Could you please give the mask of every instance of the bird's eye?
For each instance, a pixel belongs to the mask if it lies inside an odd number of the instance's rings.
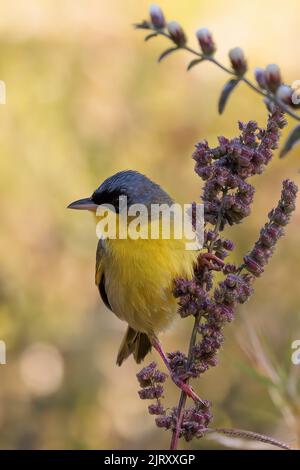
[[[91,197],[94,203],[99,205],[104,204],[109,204],[113,206],[114,206],[117,211],[119,210],[119,203],[122,204],[122,201],[126,195],[125,193],[118,190],[119,191],[95,191]]]
[[[91,198],[94,203],[98,204],[102,203],[97,201],[100,201],[101,195],[99,192],[95,191],[92,195]]]

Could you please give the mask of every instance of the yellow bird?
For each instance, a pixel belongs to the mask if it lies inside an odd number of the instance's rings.
[[[178,239],[171,235],[169,239],[164,239],[159,230],[159,237],[155,239],[149,238],[145,239],[141,238],[134,239],[129,236],[124,239],[119,236],[100,238],[97,249],[95,281],[104,304],[119,318],[128,324],[128,328],[117,355],[117,364],[120,365],[131,353],[138,364],[154,346],[159,353],[168,368],[175,383],[196,401],[198,398],[189,385],[173,375],[167,358],[158,340],[158,334],[169,327],[176,316],[177,302],[172,293],[173,287],[173,280],[177,277],[192,278],[193,274],[194,264],[199,252],[186,250],[186,242],[184,238]],[[79,200],[70,204],[67,208],[86,210],[96,212],[98,207],[109,205],[115,210],[118,228],[122,225],[120,214],[120,200],[126,196],[127,200],[127,207],[137,204],[142,204],[148,209],[150,214],[152,204],[166,204],[169,208],[174,203],[170,196],[158,185],[145,176],[135,171],[129,170],[120,172],[106,179],[94,192],[91,197]],[[148,229],[152,222],[147,219]]]

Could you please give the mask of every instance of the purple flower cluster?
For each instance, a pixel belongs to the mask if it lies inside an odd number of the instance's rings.
[[[199,405],[192,407],[185,410],[182,422],[181,430],[182,434],[186,441],[191,441],[194,437],[198,438],[203,437],[203,431],[207,429],[212,419],[212,415],[210,409],[210,404],[208,401],[206,404],[201,406]]]
[[[276,208],[269,213],[269,221],[260,232],[260,237],[249,254],[244,257],[245,268],[255,276],[258,277],[263,273],[264,269],[274,251],[275,246],[279,238],[284,235],[284,231],[283,227],[287,225],[290,219],[292,213],[295,209],[295,203],[298,190],[297,186],[291,180],[285,180],[283,183],[283,187],[280,199]]]
[[[163,396],[164,391],[163,384],[167,378],[167,374],[164,373],[158,370],[155,362],[153,362],[148,366],[144,367],[137,375],[137,378],[141,388],[138,392],[140,398],[145,399],[156,400],[156,402],[148,406],[148,410],[151,415],[164,415],[165,411],[164,407],[159,399]]]
[[[157,366],[155,362],[152,362],[150,365],[144,368],[137,374],[137,378],[141,388],[138,393],[141,399],[151,399],[158,398],[162,397],[163,393],[163,387],[161,384],[165,382],[167,375],[157,369]]]
[[[203,437],[204,432],[208,427],[212,419],[212,415],[210,409],[211,405],[208,401],[203,404],[198,404],[194,406],[188,408],[184,410],[180,432],[179,437],[183,437],[187,441],[191,441],[194,437],[199,438]],[[156,418],[156,425],[161,428],[174,431],[176,427],[178,409],[177,407],[173,407],[168,414],[163,415]]]
[[[242,219],[249,215],[255,189],[246,180],[253,175],[261,173],[272,157],[272,150],[277,148],[281,129],[286,124],[282,114],[278,109],[269,116],[266,130],[261,129],[253,120],[246,124],[238,124],[242,135],[231,140],[220,136],[218,147],[210,149],[206,141],[196,145],[196,150],[193,156],[196,162],[195,171],[205,182],[202,199],[205,206],[205,219],[207,226],[205,232],[205,248],[223,261],[235,247],[229,239],[224,239],[219,235],[225,226],[240,223]],[[193,315],[199,319],[198,331],[200,339],[193,348],[193,361],[185,361],[185,372],[187,376],[195,378],[217,364],[217,353],[224,341],[223,329],[225,324],[233,320],[236,305],[245,303],[253,293],[252,283],[256,272],[247,266],[257,266],[259,262],[265,262],[282,231],[282,227],[276,225],[274,218],[282,224],[288,222],[290,212],[294,207],[295,187],[286,182],[284,192],[286,201],[281,200],[277,208],[270,213],[270,223],[262,230],[261,239],[252,252],[245,259],[245,266],[251,274],[242,272],[242,268],[229,263],[222,266],[211,263],[208,267],[202,260],[201,254],[192,280],[180,279],[175,280],[174,296],[179,298],[179,312],[182,317]],[[213,279],[213,271],[223,270],[224,279],[214,286]],[[180,366],[174,369],[178,374],[183,373],[184,365],[182,360]],[[208,229],[208,224],[212,225],[213,229]],[[259,261],[254,255],[260,255]],[[265,243],[263,251],[261,245]],[[180,357],[177,351],[176,358]]]
[[[251,251],[243,259],[243,263],[239,266],[225,260],[235,248],[231,240],[223,238],[221,234],[225,227],[240,223],[250,214],[255,190],[248,180],[253,176],[261,174],[272,158],[273,152],[278,146],[281,129],[286,125],[283,112],[299,121],[299,117],[292,109],[300,105],[294,102],[292,87],[284,84],[279,66],[273,64],[255,71],[256,84],[244,77],[248,69],[247,59],[242,49],[237,47],[229,51],[230,69],[215,59],[216,44],[210,31],[206,27],[196,31],[199,48],[195,50],[187,45],[187,36],[181,25],[175,21],[168,22],[161,8],[155,5],[150,8],[150,19],[135,26],[140,29],[148,30],[145,41],[163,35],[173,43],[159,56],[159,62],[182,48],[195,56],[188,66],[188,70],[205,61],[213,63],[231,76],[221,92],[218,104],[219,114],[223,112],[230,96],[239,84],[246,84],[263,97],[270,115],[265,129],[260,128],[256,122],[239,123],[240,136],[230,139],[219,137],[219,145],[211,149],[205,140],[197,144],[193,157],[195,161],[195,171],[204,182],[202,195],[205,225],[203,251],[199,256],[192,280],[178,279],[174,280],[174,296],[178,299],[179,313],[183,319],[192,315],[195,320],[188,355],[178,350],[167,355],[172,376],[187,384],[190,379],[198,377],[212,367],[217,365],[217,354],[224,341],[224,326],[233,320],[236,306],[247,301],[253,292],[253,281],[260,276],[274,251],[277,241],[281,237],[295,207],[297,186],[289,180],[284,181],[280,200],[276,208],[269,213],[269,221],[261,230],[259,238]],[[188,441],[195,437],[202,437],[212,419],[210,402],[201,402],[186,410],[187,388],[183,388],[178,406],[166,411],[159,400],[163,394],[162,378],[154,363],[137,374],[142,389],[138,392],[142,398],[156,399],[156,403],[149,406],[149,413],[156,415],[156,425],[172,431],[171,450],[177,449],[178,439],[182,436]],[[290,134],[280,154],[283,158],[300,140],[300,126],[298,125]],[[192,204],[191,214],[192,221],[195,229],[196,203]]]
[[[178,298],[179,312],[182,318],[194,315],[196,333],[188,356],[179,351],[168,353],[169,364],[173,374],[184,381],[196,378],[218,363],[217,355],[224,341],[224,326],[233,320],[236,306],[245,303],[253,293],[252,285],[255,277],[260,275],[273,252],[277,241],[283,234],[283,227],[289,222],[291,214],[295,208],[297,186],[289,180],[284,181],[280,200],[276,208],[269,213],[269,221],[261,231],[259,239],[250,253],[244,257],[244,264],[238,266],[224,261],[234,249],[232,241],[222,237],[221,232],[226,226],[239,223],[249,215],[255,189],[247,180],[254,175],[260,174],[272,158],[272,151],[277,148],[281,130],[285,124],[282,113],[278,109],[269,115],[266,129],[261,129],[253,120],[246,124],[239,123],[240,137],[229,140],[224,137],[219,137],[219,146],[211,149],[205,141],[198,144],[193,157],[196,162],[195,170],[204,182],[203,194],[202,198],[205,210],[205,221],[204,252],[200,254],[194,270],[194,278],[190,280],[179,278],[174,281],[174,296]],[[156,426],[171,430],[188,441],[195,437],[202,437],[212,419],[211,404],[206,402],[184,410],[177,406],[166,412],[159,399],[163,396],[162,383],[165,379],[152,363],[137,375],[142,388],[139,392],[141,398],[157,399],[157,403],[149,407],[149,413],[157,415]],[[222,280],[215,282],[214,275],[216,271],[223,275]]]
[[[197,144],[193,157],[196,162],[195,171],[205,182],[202,199],[204,204],[206,222],[215,225],[219,222],[220,231],[224,228],[226,224],[232,225],[240,222],[250,214],[250,206],[253,201],[254,193],[254,187],[245,181],[248,177],[261,173],[272,157],[272,151],[278,147],[279,133],[286,123],[280,110],[276,110],[270,116],[265,130],[259,128],[256,122],[251,121],[246,124],[238,123],[241,133],[239,137],[230,140],[224,137],[219,137],[219,147],[210,149],[206,141]]]
[[[174,293],[175,297],[179,297],[179,312],[182,318],[184,318],[191,315],[202,314],[206,311],[210,303],[208,294],[204,288],[198,282],[196,278],[190,281],[180,278],[175,281]]]
[[[184,375],[195,378],[218,363],[216,355],[222,345],[224,340],[223,329],[225,324],[232,321],[234,316],[234,311],[237,304],[246,302],[253,292],[252,286],[253,278],[251,274],[237,273],[237,268],[233,265],[225,265],[223,271],[227,272],[229,267],[231,272],[225,275],[224,280],[217,285],[210,297],[211,285],[209,291],[203,290],[203,282],[198,277],[191,281],[183,279],[176,279],[174,295],[179,298],[180,307],[179,312],[184,317],[191,314],[199,318],[198,332],[201,339],[193,348],[193,361],[191,361],[191,365],[187,368],[187,359],[182,353],[176,352],[169,355],[172,365],[172,370],[179,375]],[[196,297],[197,293],[201,293],[204,297],[197,299]],[[197,284],[202,282],[202,287]]]

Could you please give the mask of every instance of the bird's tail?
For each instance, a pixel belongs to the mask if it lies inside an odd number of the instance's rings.
[[[134,358],[137,363],[140,363],[151,349],[151,343],[148,336],[145,333],[137,332],[129,326],[127,331],[122,341],[118,354],[116,363],[120,366],[126,358],[127,359],[133,353]]]

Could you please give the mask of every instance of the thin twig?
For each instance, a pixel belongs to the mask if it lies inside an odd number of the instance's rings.
[[[214,64],[226,73],[242,81],[251,88],[251,89],[265,98],[267,98],[278,106],[287,114],[291,117],[300,122],[300,116],[291,110],[290,107],[277,98],[273,93],[265,91],[256,86],[253,82],[246,77],[245,76],[241,76],[231,69],[225,66],[214,57],[205,55],[188,46],[184,45],[182,46],[178,46],[178,50],[182,49],[198,57],[204,61],[208,61]],[[173,42],[172,38],[169,34],[164,31],[160,31],[153,28],[150,27],[144,28],[152,31],[158,36],[162,36],[168,39]]]
[[[237,429],[221,428],[212,429],[214,428],[209,428],[203,431],[205,433],[215,433],[222,434],[237,438],[244,438],[269,444],[285,450],[294,450],[286,444],[271,437],[254,432]]]

